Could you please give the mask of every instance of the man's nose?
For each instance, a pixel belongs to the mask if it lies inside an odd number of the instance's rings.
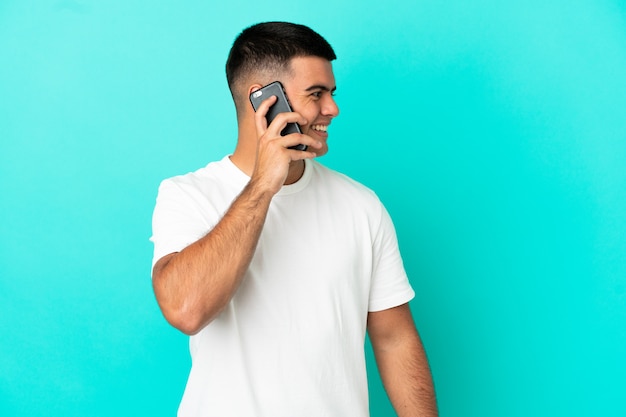
[[[337,104],[333,96],[329,94],[323,104],[322,110],[322,114],[326,116],[335,117],[339,114],[339,109]]]

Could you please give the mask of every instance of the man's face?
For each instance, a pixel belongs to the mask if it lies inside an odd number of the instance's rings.
[[[293,110],[299,113],[309,122],[305,125],[301,125],[302,132],[318,140],[324,145],[318,150],[311,148],[320,157],[328,152],[327,140],[328,136],[327,129],[332,119],[339,114],[339,109],[333,97],[336,87],[331,63],[324,58],[309,56],[307,57],[299,57],[291,59],[291,76],[285,78],[283,84]]]

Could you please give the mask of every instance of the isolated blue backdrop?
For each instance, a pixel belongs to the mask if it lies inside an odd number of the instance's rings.
[[[170,416],[175,413],[189,366],[186,337],[171,329],[160,315],[150,289],[151,217],[157,186],[163,178],[193,170],[232,151],[236,134],[234,113],[222,68],[232,40],[243,27],[263,20],[289,20],[310,25],[332,42],[339,57],[335,64],[341,115],[332,126],[329,155],[321,161],[369,185],[379,194],[394,218],[407,270],[418,295],[411,304],[431,361],[442,416],[626,416],[626,120],[626,7],[619,0],[472,1],[397,0],[385,1],[250,2],[175,1],[3,0],[0,11],[0,416]],[[375,370],[370,366],[373,416],[393,415]]]

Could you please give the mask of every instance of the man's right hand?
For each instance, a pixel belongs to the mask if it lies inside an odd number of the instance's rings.
[[[288,148],[301,144],[317,149],[323,147],[320,142],[305,134],[293,133],[285,136],[281,136],[282,131],[288,123],[297,123],[304,126],[309,122],[297,112],[285,113],[279,113],[269,126],[267,124],[266,115],[270,107],[276,102],[277,98],[274,96],[262,102],[255,114],[255,120],[257,135],[257,152],[255,165],[250,181],[275,195],[285,183],[290,173],[290,167],[295,169],[293,162],[316,157],[316,152],[302,151]]]

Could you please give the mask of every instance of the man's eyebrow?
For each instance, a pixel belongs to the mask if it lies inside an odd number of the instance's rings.
[[[309,91],[318,90],[333,92],[336,91],[336,87],[333,87],[332,89],[324,85],[313,85],[306,89],[305,91]]]

